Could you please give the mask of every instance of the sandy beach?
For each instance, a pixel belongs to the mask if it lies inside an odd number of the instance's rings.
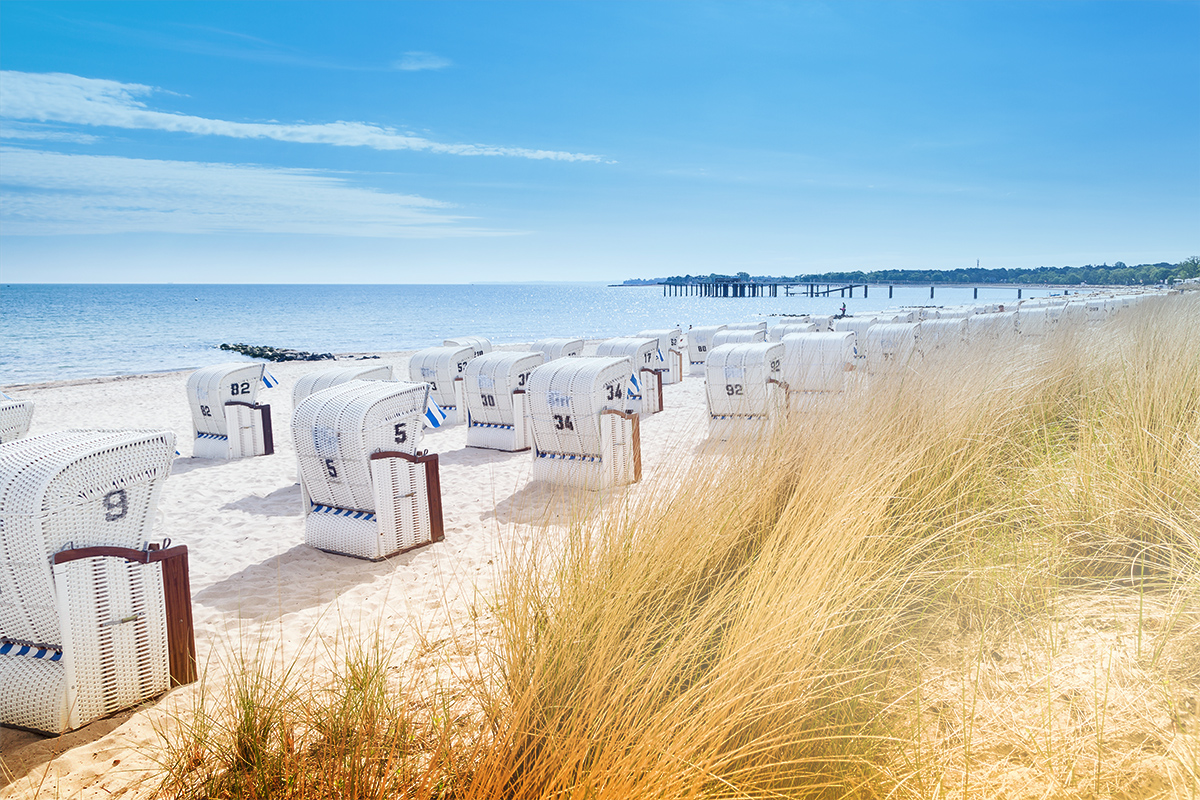
[[[184,388],[190,371],[12,387],[7,393],[37,404],[29,435],[71,428],[137,428],[173,430],[179,452],[161,497],[155,535],[188,546],[198,662],[209,692],[220,686],[239,655],[259,654],[302,670],[321,670],[323,661],[349,638],[378,635],[398,653],[424,654],[422,668],[445,668],[449,680],[459,662],[476,656],[445,647],[464,626],[487,626],[488,605],[503,558],[534,537],[552,537],[561,529],[556,521],[577,503],[612,501],[591,493],[566,493],[529,480],[530,452],[510,453],[465,447],[465,426],[426,432],[422,447],[439,454],[446,539],[378,563],[329,554],[306,546],[295,455],[290,433],[292,387],[302,375],[334,365],[329,361],[270,364],[267,370],[281,381],[278,387],[260,390],[258,402],[271,404],[276,454],[227,462],[192,458],[192,424]],[[0,728],[0,754],[17,779],[0,790],[4,796],[114,797],[135,792],[164,719],[194,701],[199,684],[174,690],[158,703],[99,722],[57,739]],[[705,434],[703,379],[692,377],[664,388],[664,412],[642,419],[643,482],[625,491],[651,491],[679,454],[695,448]],[[388,353],[367,363],[345,355],[336,364],[393,364],[396,376],[407,376],[408,353]]]

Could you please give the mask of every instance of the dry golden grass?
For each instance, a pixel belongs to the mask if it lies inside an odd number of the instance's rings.
[[[171,776],[162,793],[182,797],[978,797],[1195,797],[1198,760],[1196,698],[1200,693],[1200,428],[1200,295],[1151,301],[1084,332],[1032,345],[998,341],[926,361],[791,418],[765,439],[714,447],[680,470],[669,495],[614,493],[600,514],[578,515],[566,541],[517,557],[495,606],[501,625],[490,670],[470,678],[478,689],[475,724],[461,725],[412,674],[399,690],[387,679],[387,650],[359,646],[331,685],[310,693],[258,662],[247,664],[220,714],[201,709],[169,739]]]

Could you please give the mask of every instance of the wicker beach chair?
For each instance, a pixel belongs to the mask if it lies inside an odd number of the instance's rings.
[[[468,415],[467,446],[508,451],[526,450],[532,446],[527,394],[528,380],[531,371],[545,362],[545,356],[540,352],[491,352],[473,359],[466,368],[463,381]]]
[[[782,341],[783,337],[790,334],[816,332],[817,328],[815,324],[810,322],[790,322],[777,325],[769,330],[767,336],[766,341],[773,342],[778,342]]]
[[[320,370],[307,374],[298,379],[293,389],[293,409],[297,407],[304,398],[318,391],[353,380],[370,380],[391,381],[393,377],[393,368],[389,365],[334,367]]]
[[[175,435],[166,431],[71,431],[43,434],[3,445],[0,459],[0,723],[58,735],[195,679],[195,654],[185,548],[149,543],[160,490],[170,471],[175,449]]]
[[[739,329],[727,328],[714,334],[711,340],[710,352],[717,347],[728,344],[762,343],[766,341],[766,332],[765,328],[745,328]]]
[[[856,360],[856,334],[852,331],[835,332],[807,332],[786,334],[782,339],[784,350],[782,375],[781,380],[788,388],[789,399],[798,401],[810,393],[839,393],[844,391],[848,374],[854,371]]]
[[[293,413],[292,432],[300,468],[306,543],[321,550],[375,561],[443,538],[440,486],[437,455],[418,453],[429,387],[423,383],[367,381],[350,381],[315,393],[304,399]]]
[[[2,400],[0,404],[0,444],[14,441],[27,433],[30,426],[34,409],[33,401],[23,400]]]
[[[918,349],[923,357],[931,357],[939,353],[960,349],[968,340],[968,318],[962,317],[949,317],[920,321],[918,331]]]
[[[590,489],[600,489],[639,481],[641,477],[640,429],[637,415],[623,411],[625,391],[634,365],[628,357],[582,357],[552,361],[536,368],[530,373],[528,394],[534,439],[532,479]]]
[[[968,341],[975,342],[986,340],[999,340],[1015,337],[1017,333],[1017,314],[1013,312],[996,312],[976,315],[966,318],[967,328],[966,337]]]
[[[867,331],[866,340],[866,364],[868,374],[874,376],[901,374],[909,369],[911,360],[916,357],[919,328],[918,323],[889,323],[871,326]]]
[[[549,361],[564,357],[577,357],[583,354],[584,343],[583,339],[559,338],[548,338],[539,340],[532,345],[531,350],[535,352],[540,352],[545,356],[545,360]]]
[[[428,383],[430,387],[430,396],[447,415],[441,427],[447,427],[466,422],[462,377],[470,360],[476,356],[474,346],[453,345],[424,349],[412,355],[409,364],[409,375],[411,381]]]
[[[767,329],[767,324],[764,320],[759,322],[751,322],[729,323],[724,327],[728,330],[753,331],[761,331],[765,336]],[[815,319],[810,316],[810,320]]]
[[[477,336],[464,336],[444,340],[443,346],[450,347],[470,347],[473,352],[473,357],[477,357],[492,352],[492,346],[490,340],[486,338]]]
[[[706,403],[709,416],[709,436],[725,439],[738,435],[757,435],[766,431],[785,406],[787,387],[781,380],[786,347],[781,343],[758,342],[719,344],[710,352],[706,365]]]
[[[656,369],[658,340],[653,338],[629,337],[619,337],[600,342],[597,346],[596,357],[628,357],[634,366],[625,395],[625,411],[642,415],[654,414],[662,411],[662,373]]]
[[[687,332],[687,349],[689,361],[689,370],[694,374],[703,374],[705,362],[712,345],[712,337],[717,333],[726,329],[725,324],[715,326],[703,326],[690,328]]]
[[[270,406],[256,403],[257,392],[263,381],[264,363],[235,363],[202,368],[191,374],[187,382],[187,393],[192,412],[194,429],[193,456],[198,458],[229,459],[272,454],[274,450]]]
[[[671,329],[659,329],[642,331],[637,334],[637,338],[649,338],[656,339],[658,343],[656,369],[662,372],[662,384],[667,385],[674,384],[682,381],[684,376],[684,363],[682,339],[682,331],[678,328]]]

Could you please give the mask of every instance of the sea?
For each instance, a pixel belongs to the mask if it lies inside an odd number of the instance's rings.
[[[484,283],[360,285],[0,284],[0,386],[179,370],[248,359],[218,348],[223,343],[265,345],[319,353],[363,353],[413,350],[441,344],[446,337],[481,335],[498,344],[531,342],[545,337],[600,338],[635,334],[642,330],[768,320],[785,315],[837,313],[844,302],[848,315],[864,314],[892,307],[1016,302],[1016,286],[936,286],[904,286],[874,286],[855,289],[854,296],[726,298],[664,295],[662,286],[614,286],[597,283]],[[1045,287],[1021,287],[1024,299],[1062,293]]]

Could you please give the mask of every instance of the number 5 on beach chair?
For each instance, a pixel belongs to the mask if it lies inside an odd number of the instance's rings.
[[[378,560],[443,538],[441,498],[437,455],[418,452],[429,390],[425,383],[350,381],[315,393],[303,400],[293,413],[292,432],[300,468],[306,543],[320,550],[372,560]]]
[[[270,406],[256,404],[257,392],[264,379],[262,363],[219,365],[200,369],[190,375],[187,384],[187,392],[191,407],[195,434],[193,456],[199,458],[229,459],[272,454],[274,450]]]
[[[581,357],[560,359],[535,368],[530,375],[528,393],[534,440],[533,479],[594,490],[640,481],[641,476],[640,428],[637,415],[623,411],[625,393],[633,365],[629,358]]]
[[[163,431],[74,431],[45,434],[2,445],[0,460],[0,724],[59,734],[153,697],[176,685],[195,681],[195,656],[186,548],[149,543],[158,498],[174,457],[175,434]]]

